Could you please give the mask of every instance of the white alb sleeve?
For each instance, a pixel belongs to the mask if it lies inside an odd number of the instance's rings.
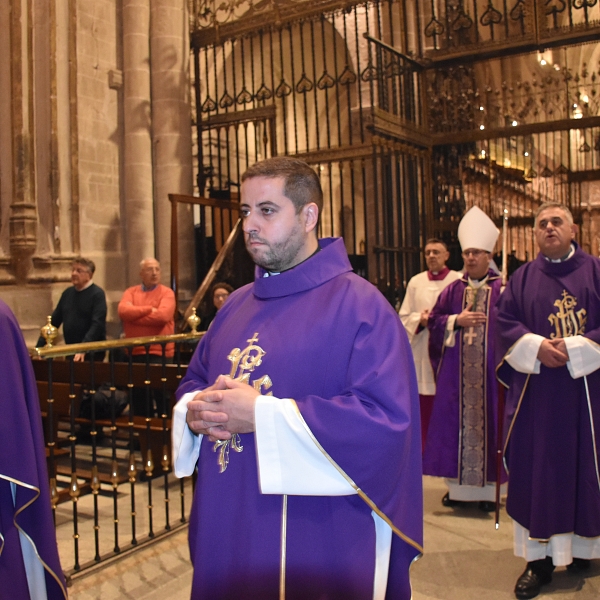
[[[413,339],[417,334],[417,330],[419,326],[420,322],[420,313],[413,312],[403,315],[400,311],[400,318],[403,324],[410,343]]]
[[[399,312],[400,319],[403,324],[410,342],[412,343],[413,338],[416,334],[420,321],[420,312],[412,310],[413,304],[413,299],[414,291],[410,284],[407,288],[405,296]]]
[[[537,334],[527,333],[521,337],[509,351],[504,358],[516,371],[527,374],[539,374],[541,364],[537,357],[541,344],[545,338]]]
[[[600,346],[587,338],[577,334],[577,336],[563,338],[568,351],[569,359],[567,363],[567,367],[572,378],[576,379],[590,374],[600,368]]]
[[[193,433],[189,428],[186,421],[187,409],[187,404],[192,400],[199,390],[184,394],[176,404],[173,410],[172,429],[172,460],[175,476],[180,478],[191,475],[194,471],[199,455],[202,436]]]
[[[458,314],[454,315],[450,315],[447,320],[447,323],[444,338],[444,346],[449,347],[454,347],[456,340],[456,332],[455,325]]]
[[[311,495],[318,496],[338,496],[357,494],[356,490],[320,449],[304,422],[298,414],[294,400],[288,399],[281,399],[271,396],[258,396],[255,406],[256,447],[260,487],[263,494]]]

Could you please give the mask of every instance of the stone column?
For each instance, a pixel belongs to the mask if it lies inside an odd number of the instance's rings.
[[[186,9],[186,3],[181,0],[151,0],[151,47],[153,134],[155,197],[155,221],[158,258],[162,265],[163,284],[168,285],[170,280],[170,238],[171,208],[168,198],[168,193],[191,194],[193,189],[191,125],[190,104],[188,19]],[[196,285],[192,276],[194,263],[193,242],[193,220],[191,206],[180,205],[178,222],[179,232],[179,283],[178,298],[185,300]]]
[[[124,124],[124,190],[128,271],[127,279],[129,286],[139,282],[139,263],[143,258],[155,255],[153,192],[152,146],[151,134],[152,124],[152,115],[150,89],[150,16],[149,0],[123,0],[123,102]]]
[[[0,135],[0,281],[12,280],[12,269],[7,274],[10,254],[9,228],[10,206],[12,202],[13,194],[12,165],[13,161],[12,154],[12,135]],[[0,39],[0,131],[7,132],[12,132],[11,50],[11,40],[10,35],[2,35]],[[10,3],[0,3],[0,31],[11,32],[11,8]]]
[[[34,143],[34,117],[32,109],[33,88],[31,6],[29,0],[12,0],[10,29],[11,45],[11,74],[12,104],[11,108],[13,171],[13,191],[9,221],[10,253],[17,282],[24,282],[32,268],[32,259],[37,243],[37,216],[35,196]]]

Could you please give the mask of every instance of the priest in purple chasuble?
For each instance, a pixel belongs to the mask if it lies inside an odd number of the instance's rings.
[[[190,519],[189,542],[194,571],[192,599],[312,600],[410,600],[409,564],[422,553],[422,493],[418,395],[414,367],[406,335],[395,311],[371,284],[352,273],[342,239],[316,239],[316,229],[323,196],[317,174],[302,161],[280,156],[254,165],[242,176],[241,209],[246,246],[257,266],[255,282],[232,293],[197,348],[179,390],[173,421],[173,458],[176,475],[190,475],[197,465],[198,477]]]
[[[499,233],[490,218],[476,206],[468,211],[459,224],[458,235],[463,253],[466,274],[443,290],[429,316],[428,327],[430,332],[429,349],[433,368],[437,375],[436,394],[423,459],[423,474],[445,477],[449,492],[441,500],[444,506],[456,507],[465,502],[479,502],[479,508],[487,512],[495,509],[495,496],[497,441],[497,388],[493,345],[495,326],[494,307],[500,293],[501,279],[490,267],[491,255]]]
[[[36,383],[30,358],[19,326],[13,314],[6,304],[0,300],[0,334],[2,341],[3,358],[0,362],[0,403],[2,417],[0,421],[0,597],[22,600],[61,600],[67,598],[65,581],[60,565],[52,512],[40,407]]]
[[[573,241],[575,229],[570,211],[561,204],[541,205],[535,221],[535,235],[540,251],[536,259],[518,269],[511,278],[498,304],[498,379],[507,386],[505,428],[506,436],[504,457],[510,480],[506,508],[514,523],[514,553],[528,561],[525,571],[518,579],[515,591],[517,598],[531,598],[538,594],[541,587],[550,581],[555,566],[567,566],[569,571],[578,572],[590,568],[589,559],[600,558],[600,481],[599,477],[600,375],[600,260],[587,254]]]

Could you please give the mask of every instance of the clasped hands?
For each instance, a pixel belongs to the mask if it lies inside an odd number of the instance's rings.
[[[213,385],[196,394],[187,406],[186,421],[190,430],[196,434],[207,435],[211,441],[228,440],[236,433],[249,433],[255,430],[254,410],[256,398],[261,394],[251,386],[224,375],[220,375]]]
[[[540,346],[537,357],[544,366],[551,368],[555,368],[565,366],[569,359],[568,351],[564,339],[560,338],[553,339],[544,339]]]

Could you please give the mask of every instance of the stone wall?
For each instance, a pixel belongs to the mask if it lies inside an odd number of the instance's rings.
[[[162,260],[164,283],[169,283],[170,217],[168,193],[192,193],[191,124],[189,114],[189,59],[185,0],[10,0],[0,3],[0,29],[11,34],[0,37],[0,296],[15,311],[29,344],[33,344],[63,290],[70,284],[70,262],[78,253],[96,262],[95,282],[106,290],[108,305],[108,334],[114,338],[121,332],[116,307],[125,288],[138,282],[139,260],[153,254]],[[184,214],[181,243],[185,249],[180,277],[182,297],[190,297],[194,283],[188,274],[193,270],[192,219]],[[140,66],[147,74],[147,84],[139,78]],[[145,139],[143,145],[131,143],[132,139]]]

